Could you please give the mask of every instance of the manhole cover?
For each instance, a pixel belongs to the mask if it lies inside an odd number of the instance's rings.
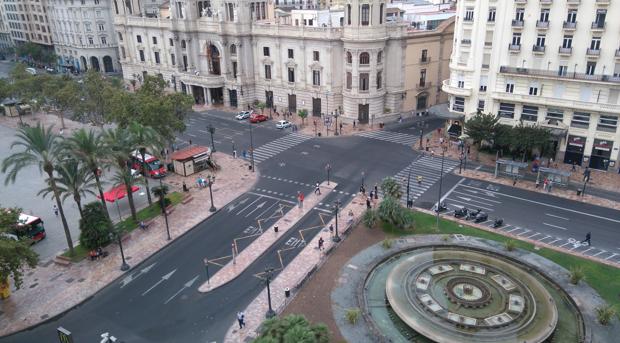
[[[49,318],[49,315],[47,314],[45,314],[40,317],[42,320],[48,319],[46,318]]]

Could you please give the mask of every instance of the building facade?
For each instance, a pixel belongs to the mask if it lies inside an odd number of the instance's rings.
[[[6,17],[6,24],[13,42],[18,44],[20,43],[31,42],[50,47],[53,45],[50,28],[50,24],[47,11],[46,0],[3,0],[2,4],[4,13],[3,17]]]
[[[47,0],[47,11],[50,17],[53,38],[56,54],[59,58],[59,67],[78,72],[92,69],[108,73],[121,71],[112,15],[112,0]]]
[[[173,1],[168,8],[163,6],[157,19],[130,14],[128,6],[119,6],[115,20],[124,79],[141,81],[144,74],[161,75],[176,90],[192,94],[198,103],[223,104],[233,107],[244,108],[255,101],[260,101],[280,112],[306,109],[311,116],[336,114],[345,120],[365,123],[374,120],[387,120],[396,118],[403,112],[421,111],[442,100],[438,81],[448,77],[448,60],[452,48],[453,21],[447,21],[432,31],[413,30],[405,24],[385,24],[385,0],[347,0],[345,7],[343,27],[324,25],[318,26],[286,24],[274,17],[273,5],[266,1],[253,2],[248,5],[236,0],[216,1]]]
[[[11,38],[11,33],[9,29],[7,15],[6,17],[6,12],[4,9],[4,0],[0,0],[0,54],[5,54],[9,48],[13,47],[13,42]]]
[[[614,21],[613,16],[620,13],[619,1],[599,0],[528,1],[524,0],[463,0],[458,2],[454,46],[450,64],[450,79],[443,81],[443,90],[450,95],[450,111],[469,117],[479,111],[497,114],[502,124],[515,125],[520,122],[547,127],[553,132],[557,149],[556,160],[604,170],[617,168],[620,145],[618,122],[620,111],[620,21]]]

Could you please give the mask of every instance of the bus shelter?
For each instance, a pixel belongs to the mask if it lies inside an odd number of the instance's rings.
[[[527,163],[514,161],[510,160],[498,159],[496,162],[494,175],[497,177],[500,175],[504,176],[508,176],[512,178],[522,178],[523,174],[526,169],[528,165]]]
[[[552,182],[556,185],[564,186],[564,187],[568,186],[569,180],[571,173],[567,171],[558,169],[542,167],[539,166],[537,176],[537,183],[540,183],[541,181],[546,179]]]

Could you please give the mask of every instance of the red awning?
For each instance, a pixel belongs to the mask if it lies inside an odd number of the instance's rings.
[[[114,202],[123,198],[127,195],[126,188],[127,187],[123,184],[118,186],[117,186],[104,193],[104,197],[105,201],[113,203]],[[132,193],[136,192],[139,188],[139,187],[135,185],[131,187]],[[101,196],[97,196],[98,199]]]

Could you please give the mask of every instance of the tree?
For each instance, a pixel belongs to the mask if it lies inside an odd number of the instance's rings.
[[[82,128],[81,129],[73,132],[72,136],[67,139],[66,142],[67,149],[70,150],[71,155],[81,161],[93,175],[95,182],[103,208],[108,214],[107,205],[104,198],[104,194],[100,178],[100,175],[108,155],[102,135],[92,129],[88,131]]]
[[[308,111],[305,109],[301,109],[297,112],[298,116],[302,119],[302,126],[305,122],[305,117],[306,119],[308,115]]]
[[[161,138],[155,130],[149,127],[133,121],[129,126],[129,131],[131,135],[132,145],[136,147],[142,159],[141,166],[149,205],[153,204],[152,203],[148,181],[148,165],[146,161],[146,154],[148,150],[152,154],[160,151],[164,144],[161,142]]]
[[[79,222],[80,228],[80,244],[88,250],[93,250],[106,245],[110,242],[111,235],[113,230],[113,225],[101,203],[97,202],[92,202],[84,206],[83,215]]]
[[[87,195],[95,195],[92,189],[95,188],[95,176],[88,170],[86,166],[80,164],[78,160],[72,158],[68,158],[61,161],[59,165],[56,166],[56,171],[58,175],[55,179],[56,184],[63,203],[67,198],[71,196],[77,205],[81,217],[83,218],[83,211],[81,203],[83,197]],[[48,194],[53,193],[53,187],[49,186],[39,191],[38,195],[42,195],[45,198]],[[50,180],[47,180],[48,185],[50,185]]]
[[[494,138],[494,134],[499,124],[499,117],[492,114],[486,114],[479,112],[473,116],[465,122],[465,133],[475,142],[473,143],[479,145],[483,141],[490,141]]]
[[[77,82],[71,78],[62,76],[64,77],[53,77],[45,84],[43,92],[46,98],[56,109],[63,129],[66,128],[64,120],[64,114],[69,110],[75,107],[75,104],[79,103],[80,99],[79,94],[80,90]]]
[[[256,107],[260,109],[261,110],[261,114],[264,113],[264,109],[266,108],[266,104],[263,102],[259,101],[256,103]]]
[[[165,211],[166,205],[167,207],[166,200],[168,200],[164,197],[169,193],[169,188],[166,184],[161,186],[157,186],[152,189],[153,195],[157,196],[158,197],[158,201],[160,205],[162,212]]]
[[[45,75],[37,76],[32,75],[26,71],[26,65],[19,63],[13,68],[9,76],[10,84],[8,94],[20,102],[28,103],[35,112],[44,103],[45,99],[43,92],[43,86],[49,79],[49,77]],[[18,112],[20,123],[23,123],[20,111]]]
[[[22,277],[26,266],[32,268],[36,267],[38,260],[38,256],[31,248],[27,241],[17,241],[1,233],[12,233],[22,210],[18,208],[0,208],[0,284],[3,284],[8,278],[12,278],[16,288],[19,289],[22,284]]]
[[[400,199],[402,196],[402,191],[400,186],[396,181],[396,180],[390,177],[386,177],[382,182],[381,185],[381,189],[386,197],[391,197],[396,199]]]
[[[398,200],[388,195],[379,205],[377,209],[377,213],[380,219],[385,222],[389,223],[402,230],[408,229],[413,226],[413,217],[411,216],[411,212],[406,209],[402,206]]]
[[[73,243],[62,205],[59,189],[54,178],[55,166],[58,165],[63,155],[63,147],[60,136],[52,132],[52,127],[46,128],[39,123],[36,127],[23,127],[17,130],[17,140],[10,145],[11,150],[17,146],[22,150],[14,153],[3,160],[2,165],[2,172],[9,170],[5,180],[5,184],[14,183],[19,172],[25,168],[34,165],[47,174],[56,204],[59,210],[70,254],[74,255]]]
[[[306,343],[325,343],[329,342],[329,332],[325,324],[311,324],[303,315],[289,315],[283,318],[279,318],[275,317],[267,320],[261,325],[261,334],[253,343],[266,343],[270,342],[287,343],[295,343],[299,342]]]
[[[25,43],[17,45],[16,48],[16,52],[20,57],[27,58],[32,61],[45,64],[50,64],[57,60],[57,57],[53,51],[54,50],[46,49],[38,44],[30,42]]]
[[[79,94],[80,100],[74,110],[76,115],[80,119],[84,119],[96,126],[102,127],[109,119],[107,115],[114,107],[114,103],[119,93],[124,92],[123,90],[115,86],[100,73],[91,69],[86,74],[83,80],[83,84]]]
[[[132,191],[131,189],[135,182],[134,178],[128,165],[128,161],[132,152],[136,149],[132,144],[131,136],[128,130],[121,127],[116,127],[118,128],[105,130],[103,135],[106,148],[105,149],[110,163],[115,165],[117,170],[113,178],[115,185],[125,185],[132,218],[137,222],[137,216]]]

